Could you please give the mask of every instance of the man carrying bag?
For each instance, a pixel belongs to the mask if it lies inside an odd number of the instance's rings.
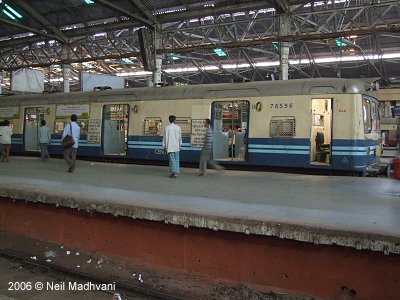
[[[77,115],[72,113],[71,118],[71,122],[65,126],[63,131],[62,138],[62,143],[64,150],[64,158],[69,166],[67,172],[71,173],[74,172],[76,164],[76,156],[78,147],[78,143],[80,138],[80,126],[76,123],[77,119]],[[67,137],[68,135],[72,137],[73,142],[67,142],[68,138]]]

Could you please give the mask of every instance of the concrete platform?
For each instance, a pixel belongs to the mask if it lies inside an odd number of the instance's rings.
[[[167,167],[118,164],[78,161],[75,173],[66,173],[67,166],[62,159],[52,159],[47,162],[40,162],[38,158],[12,157],[10,163],[0,163],[0,197],[46,203],[90,211],[108,213],[119,216],[159,221],[189,227],[196,227],[269,236],[308,242],[316,244],[338,245],[354,248],[400,254],[400,184],[398,180],[382,178],[342,177],[317,176],[263,172],[229,171],[218,172],[211,170],[208,176],[199,178],[197,169],[183,168],[177,179],[168,178],[169,171]]]

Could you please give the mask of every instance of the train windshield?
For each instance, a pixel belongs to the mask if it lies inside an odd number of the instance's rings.
[[[376,100],[372,98],[367,97],[363,97],[363,111],[364,131],[365,133],[378,132],[380,132],[379,116],[378,109],[378,104]]]

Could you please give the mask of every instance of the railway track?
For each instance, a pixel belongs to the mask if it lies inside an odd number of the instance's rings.
[[[147,300],[180,300],[184,298],[140,286],[119,281],[115,281],[110,285],[109,279],[51,263],[45,261],[37,258],[34,261],[31,256],[24,254],[16,253],[9,249],[0,249],[0,257],[3,261],[6,260],[8,265],[8,269],[17,269],[27,271],[27,279],[21,280],[21,274],[13,275],[8,271],[9,277],[7,277],[7,291],[4,291],[4,284],[2,284],[3,289],[0,293],[8,297],[12,296],[18,299],[25,299],[25,296],[17,294],[31,294],[27,299],[31,298],[33,295],[37,296],[48,292],[50,288],[55,293],[62,297],[57,299],[64,299],[64,291],[75,292],[70,289],[77,288],[77,291],[81,291],[81,286],[87,292],[86,299],[111,299],[120,300],[124,299]],[[114,286],[116,290],[99,290],[100,295],[91,292],[98,287],[105,287],[107,286]],[[35,278],[34,274],[39,275],[39,278]]]

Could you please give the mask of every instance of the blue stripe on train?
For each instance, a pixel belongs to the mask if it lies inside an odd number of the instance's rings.
[[[162,136],[128,136],[128,153],[129,157],[133,157],[138,159],[155,160],[166,160],[168,159],[167,155],[163,152],[162,140]],[[192,162],[199,162],[200,152],[201,148],[195,147],[191,147],[190,141],[190,137],[182,137],[182,146],[180,156],[181,161]]]
[[[86,139],[79,139],[79,145],[78,156],[101,156],[101,144],[95,144],[87,143]],[[25,151],[23,140],[23,134],[13,134],[12,139],[12,152],[21,153],[28,152],[32,153],[40,151],[39,145],[37,151]],[[48,148],[51,156],[53,154],[61,155],[63,154],[63,150],[60,144],[61,140],[61,135],[53,135],[51,140],[51,144],[49,144]]]
[[[299,139],[277,138],[248,138],[248,163],[254,165],[278,166],[287,167],[307,167],[309,164],[309,155],[310,143],[309,139]]]
[[[329,168],[341,170],[364,171],[367,165],[371,164],[377,161],[375,154],[376,149],[380,146],[378,141],[368,140],[340,140],[336,139],[332,140],[331,151],[330,165],[310,165],[310,139],[274,138],[250,138],[248,147],[247,164],[258,165],[290,167],[309,168]],[[163,152],[161,136],[128,136],[128,151],[127,156],[137,159],[158,160],[167,160],[167,156]],[[190,147],[190,137],[183,137],[183,142],[181,154],[181,160],[188,162],[198,162],[201,148],[197,147]],[[102,156],[101,144],[88,144],[85,139],[79,140],[79,156]],[[24,152],[23,145],[23,138],[21,134],[14,134],[12,137],[12,143],[13,151],[20,152]],[[57,154],[62,154],[62,149],[59,144],[61,140],[60,134],[52,137],[52,143],[49,147],[50,153]]]
[[[248,155],[248,159],[250,164],[274,166],[309,168],[326,168],[342,170],[360,171],[363,172],[368,165],[378,161],[378,159],[375,155],[375,150],[380,147],[378,141],[368,140],[358,140],[354,141],[348,140],[332,140],[331,150],[330,165],[310,165],[310,156],[309,151],[310,147],[310,143],[309,139],[261,139],[249,138]]]

